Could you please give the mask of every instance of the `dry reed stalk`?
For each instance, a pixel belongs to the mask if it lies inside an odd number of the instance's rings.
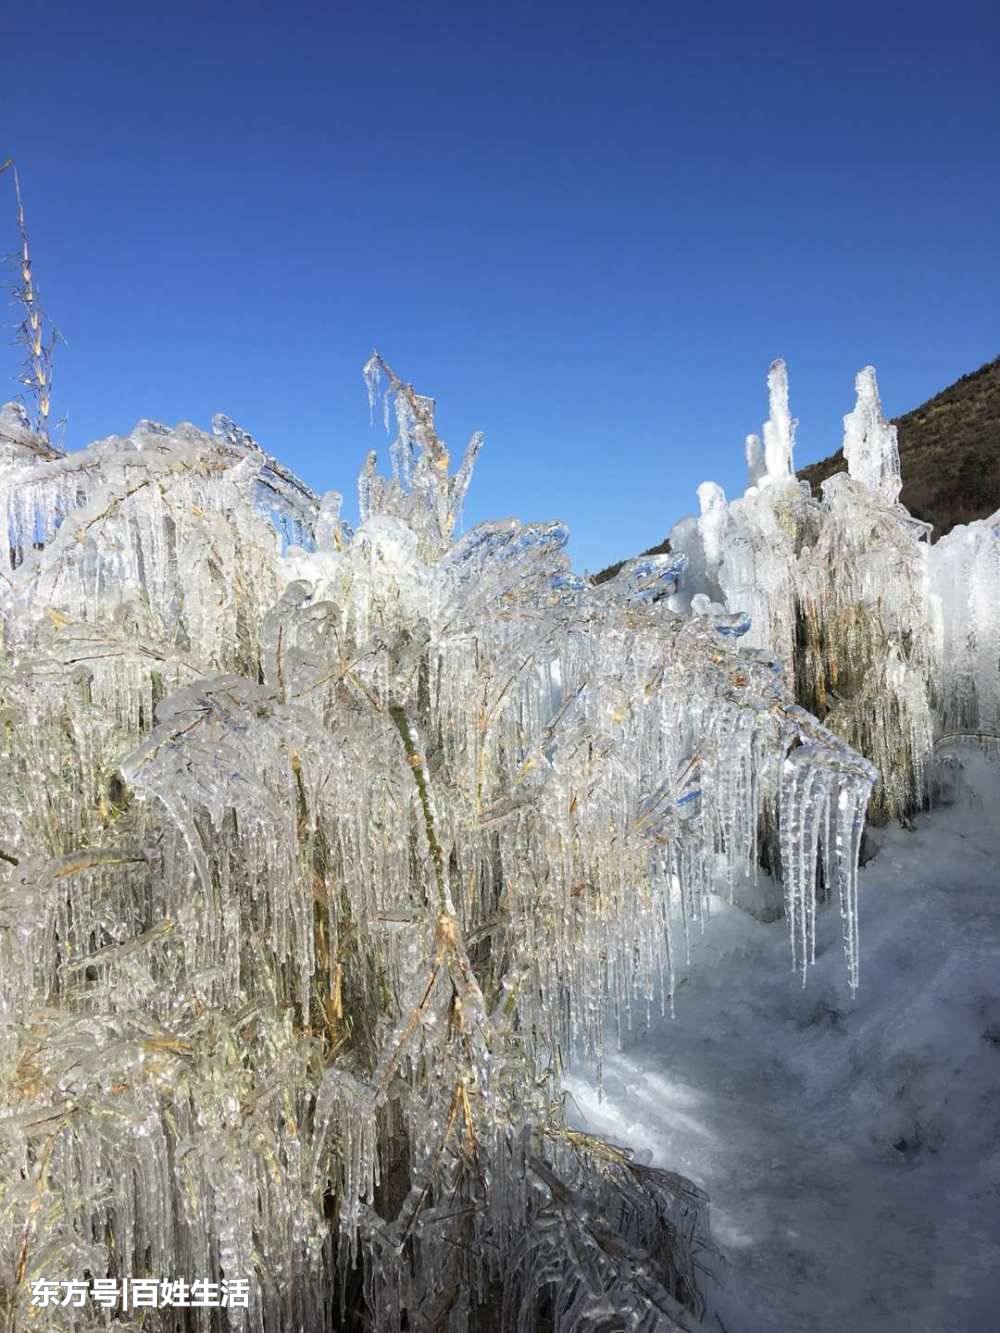
[[[39,301],[39,293],[34,277],[22,197],[17,169],[13,159],[8,157],[0,166],[0,175],[9,168],[13,178],[16,201],[20,249],[18,260],[20,283],[14,293],[24,310],[24,318],[19,328],[19,337],[26,350],[26,359],[19,376],[20,381],[32,395],[36,409],[33,425],[36,432],[47,440],[49,435],[53,356],[57,332],[53,330],[48,342],[44,338],[44,314]]]

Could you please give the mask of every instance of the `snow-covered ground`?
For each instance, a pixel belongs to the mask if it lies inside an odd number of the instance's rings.
[[[956,803],[917,818],[915,832],[896,828],[880,832],[881,851],[861,874],[861,987],[853,1002],[847,985],[836,908],[820,914],[816,963],[804,990],[791,972],[785,923],[766,925],[719,899],[676,999],[676,1016],[605,1063],[603,1101],[586,1069],[568,1082],[578,1123],[688,1176],[710,1193],[716,1281],[706,1283],[710,1305],[704,1327],[733,1333],[904,1333],[985,1333],[1000,1329],[1000,765],[974,752],[964,754]]]

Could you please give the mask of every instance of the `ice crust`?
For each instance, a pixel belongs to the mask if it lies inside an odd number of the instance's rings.
[[[59,1274],[250,1277],[255,1293],[247,1327],[266,1332],[324,1327],[360,1283],[374,1329],[476,1329],[481,1305],[497,1305],[507,1329],[534,1330],[542,1302],[556,1328],[682,1329],[698,1306],[689,1245],[705,1201],[691,1185],[567,1128],[561,1109],[561,1070],[576,1051],[593,1057],[673,1003],[673,960],[691,955],[712,892],[755,874],[766,839],[780,858],[794,963],[804,974],[813,953],[818,890],[840,900],[848,988],[859,982],[855,868],[875,767],[799,705],[776,664],[792,658],[799,518],[834,560],[839,547],[790,473],[793,431],[783,366],[775,365],[761,489],[732,504],[710,485],[680,551],[633,561],[601,588],[570,570],[564,524],[499,520],[453,535],[481,438],[475,435],[456,473],[434,428],[433,407],[374,357],[365,370],[372,398],[397,419],[390,477],[364,464],[356,533],[340,520],[340,495],[316,496],[225,417],[209,433],[147,422],[71,456],[50,449],[10,410],[0,417],[0,496],[9,538],[0,568],[3,833],[0,837],[0,1252],[16,1317],[25,1316],[31,1279]],[[103,1328],[94,1309],[54,1311],[52,1328]],[[956,561],[995,559],[977,536]],[[829,509],[869,492],[853,479]],[[908,689],[906,655],[892,666]],[[189,1327],[214,1328],[206,1310]]]

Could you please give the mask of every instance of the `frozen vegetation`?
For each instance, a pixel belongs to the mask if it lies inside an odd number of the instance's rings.
[[[792,452],[796,422],[790,418],[787,372],[779,360],[769,372],[770,414],[760,438],[747,437],[749,484],[743,497],[728,504],[721,488],[709,481],[699,487],[700,517],[683,519],[670,534],[671,547],[687,559],[687,576],[671,606],[711,617],[725,611],[747,613],[750,623],[745,643],[774,652],[799,701],[873,763],[881,775],[872,800],[875,817],[904,817],[920,805],[925,793],[925,769],[936,733],[996,733],[1000,728],[1000,515],[956,529],[931,546],[929,525],[912,518],[898,500],[901,485],[895,427],[884,420],[873,368],[864,368],[856,378],[857,403],[844,420],[844,455],[850,470],[824,481],[820,498],[794,476]]]
[[[934,735],[997,729],[999,515],[937,543],[899,506],[898,454],[868,369],[844,431],[849,471],[812,498],[792,473],[793,430],[784,365],[771,367],[771,418],[747,448],[751,486],[732,504],[711,482],[700,488],[701,517],[677,525],[671,554],[632,561],[600,588],[570,571],[563,525],[490,521],[455,536],[480,439],[474,437],[456,471],[434,428],[433,407],[374,357],[365,370],[372,402],[396,419],[389,477],[370,455],[359,477],[360,526],[348,528],[336,492],[318,497],[224,416],[211,432],[146,422],[70,456],[51,448],[14,406],[0,415],[0,504],[9,540],[0,560],[0,1098],[0,1309],[7,1331],[30,1326],[34,1281],[127,1276],[250,1279],[250,1310],[161,1312],[163,1329],[287,1331],[359,1326],[381,1330],[666,1330],[692,1327],[703,1310],[696,1261],[704,1238],[704,1193],[687,1179],[578,1129],[564,1111],[563,1077],[571,1056],[600,1067],[625,1038],[671,1010],[715,894],[734,901],[779,878],[792,959],[803,979],[838,914],[842,970],[824,981],[849,1006],[859,982],[857,865],[869,796],[877,818],[911,814],[923,801]],[[105,1329],[105,1314],[93,1305],[46,1310],[47,1329]],[[114,1328],[150,1328],[139,1316],[118,1315]],[[787,940],[774,985],[789,986]]]

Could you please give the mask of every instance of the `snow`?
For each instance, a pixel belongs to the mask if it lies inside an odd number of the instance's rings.
[[[1000,1229],[1000,764],[963,749],[956,803],[917,818],[913,832],[897,827],[878,831],[881,850],[861,872],[862,983],[854,1001],[844,982],[836,911],[819,912],[816,963],[804,991],[788,971],[785,923],[764,924],[717,898],[690,970],[678,983],[675,1015],[604,1063],[602,1101],[592,1070],[578,1069],[568,1083],[579,1124],[687,1175],[710,1195],[714,1258],[707,1327],[734,1333],[845,1333],[977,1333],[996,1326]]]

